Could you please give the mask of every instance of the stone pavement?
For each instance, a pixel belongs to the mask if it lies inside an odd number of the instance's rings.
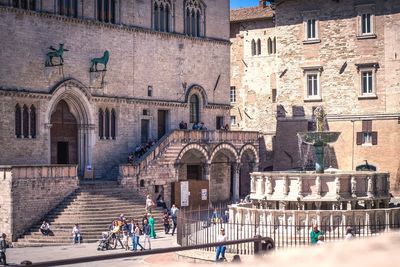
[[[34,263],[38,262],[63,259],[91,256],[119,253],[124,253],[125,249],[118,248],[114,250],[100,251],[97,250],[98,243],[84,243],[79,245],[58,246],[46,247],[11,248],[7,250],[7,260],[10,265],[14,264],[18,264],[24,260],[28,260]],[[150,265],[158,265],[168,263],[178,263],[174,253],[169,253],[167,254],[162,254],[146,256],[118,259],[99,262],[84,263],[69,266],[83,266],[92,267],[113,266],[143,266],[143,264]],[[158,233],[157,239],[151,239],[151,245],[152,249],[163,248],[177,246],[176,241],[176,237],[172,237],[163,233]],[[141,242],[143,246],[143,237],[141,237]]]

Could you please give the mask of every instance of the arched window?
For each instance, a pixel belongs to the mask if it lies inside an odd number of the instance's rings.
[[[31,104],[30,111],[30,134],[31,138],[36,138],[36,109],[33,104],[32,106]]]
[[[185,10],[186,14],[185,19],[185,34],[196,37],[205,36],[205,21],[204,17],[205,13],[205,8],[201,1],[199,0],[186,0],[185,3]]]
[[[272,54],[273,52],[273,46],[272,39],[270,38],[268,38],[268,54]]]
[[[256,44],[254,38],[251,42],[251,54],[252,56],[256,55]]]
[[[157,31],[167,32],[171,32],[170,25],[171,25],[170,20],[172,20],[171,13],[171,1],[169,0],[153,0],[153,29]]]
[[[199,97],[195,94],[193,94],[190,98],[190,123],[197,123],[200,121],[199,110]]]
[[[115,23],[115,19],[116,13],[115,14],[116,9],[115,0],[97,0],[97,20],[102,22],[111,23]]]
[[[114,139],[116,138],[116,114],[114,109],[112,109],[111,112],[111,138]]]
[[[110,137],[110,113],[108,109],[109,108],[106,108],[105,113],[105,139],[109,139]]]
[[[36,10],[36,6],[35,4],[36,0],[13,0],[12,2],[12,6],[16,8],[18,8],[30,10]]]
[[[98,115],[98,124],[99,138],[102,139],[104,138],[104,114],[102,109],[100,107]]]
[[[276,51],[276,37],[274,37],[273,42],[273,52],[275,55]]]
[[[260,55],[261,53],[261,41],[259,38],[257,41],[257,55]]]
[[[18,103],[15,107],[15,136],[18,138],[22,138],[22,130],[21,126],[22,122],[22,116],[21,109]]]
[[[58,4],[57,13],[60,15],[72,17],[77,17],[77,9],[78,5],[77,4],[77,0],[58,0]]]
[[[28,108],[25,104],[23,107],[23,128],[22,126],[23,132],[23,137],[25,138],[29,138],[29,113]]]

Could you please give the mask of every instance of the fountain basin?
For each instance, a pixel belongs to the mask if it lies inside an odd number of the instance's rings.
[[[301,141],[305,143],[313,146],[318,145],[322,146],[328,143],[331,143],[336,142],[341,132],[332,132],[316,131],[314,132],[300,132],[297,134]]]

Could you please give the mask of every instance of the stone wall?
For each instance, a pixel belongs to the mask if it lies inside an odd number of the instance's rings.
[[[44,217],[48,212],[59,204],[66,197],[77,189],[78,185],[77,171],[76,166],[59,166],[16,166],[5,168],[1,168],[2,172],[1,185],[5,186],[0,199],[1,213],[1,227],[12,240],[14,240],[32,226]]]
[[[257,20],[231,23],[231,85],[237,87],[237,99],[230,114],[235,115],[241,129],[255,129],[276,135],[273,143],[273,170],[281,170],[300,167],[296,132],[308,130],[308,122],[312,120],[313,109],[317,106],[323,105],[327,113],[329,129],[343,132],[331,150],[335,167],[345,170],[353,170],[366,159],[380,171],[389,171],[391,175],[391,190],[398,190],[400,183],[400,163],[396,154],[396,149],[400,144],[399,112],[400,94],[398,90],[398,77],[400,73],[399,41],[400,19],[400,4],[394,1],[387,1],[384,5],[379,1],[332,1],[315,0],[311,1],[282,1],[276,6],[274,19],[265,17],[264,22]],[[363,98],[360,87],[361,75],[357,65],[378,62],[379,66],[374,72],[375,76],[376,96]],[[276,55],[272,57],[263,54],[266,49],[262,50],[261,56],[266,58],[261,62],[257,62],[258,56],[251,56],[251,40],[260,38],[264,41],[268,35],[275,35],[277,39]],[[320,67],[320,99],[307,99],[305,87],[305,69]],[[356,133],[361,131],[362,120],[372,120],[373,130],[378,132],[378,145],[356,146]],[[359,36],[359,18],[357,11],[373,9],[373,29],[375,34],[366,39]],[[318,41],[313,42],[305,41],[304,20],[308,15],[317,20]],[[270,92],[274,86],[277,90],[276,103],[272,103]],[[268,167],[262,155],[260,165]],[[248,117],[256,117],[255,123]],[[247,106],[248,116],[243,111]],[[253,107],[248,107],[252,99]]]

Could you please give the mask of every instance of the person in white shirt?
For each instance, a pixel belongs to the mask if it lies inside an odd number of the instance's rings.
[[[147,195],[146,204],[146,211],[147,213],[151,213],[151,210],[154,205],[154,203],[151,198],[150,195]]]
[[[175,205],[176,204],[173,204],[170,210],[171,214],[171,216],[173,224],[172,234],[171,235],[173,236],[175,232],[177,225],[177,214],[179,210]]]
[[[323,235],[319,235],[318,238],[318,240],[316,244],[319,245],[324,245],[325,241],[324,243],[324,236]]]
[[[224,245],[220,245],[222,246],[217,246],[216,251],[216,260],[214,261],[225,260],[225,254],[226,246]],[[220,229],[220,234],[217,238],[217,242],[226,242],[227,240],[227,236],[225,234],[225,229],[223,228]],[[221,259],[220,257],[221,255]]]
[[[81,242],[81,237],[80,228],[78,224],[74,224],[76,225],[74,226],[72,231],[73,239],[73,243],[76,244],[76,243],[80,244]]]
[[[40,228],[41,233],[45,236],[48,236],[50,232],[50,228],[49,224],[45,221],[44,220]]]

